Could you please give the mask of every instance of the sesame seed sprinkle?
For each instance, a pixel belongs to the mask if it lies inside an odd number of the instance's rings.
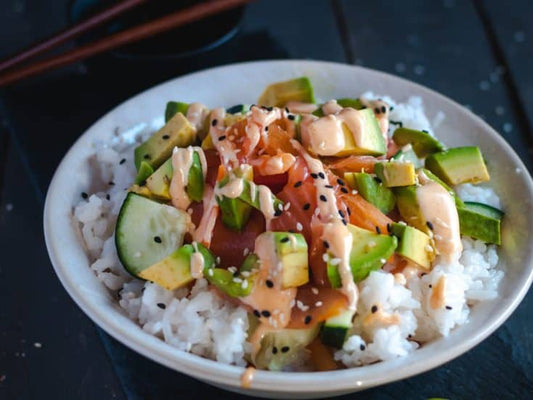
[[[297,188],[301,186],[302,185],[302,181],[298,181],[293,185],[295,189],[296,188]]]
[[[162,243],[162,239],[158,236],[156,236],[152,239],[154,239],[154,242],[158,243]]]
[[[284,346],[281,348],[281,352],[283,353],[287,353],[290,349],[290,347],[288,346]]]
[[[211,127],[212,125],[213,127],[217,125],[218,122],[217,119],[213,119],[211,123]]]
[[[371,312],[374,313],[376,313],[378,311],[378,307],[375,305],[374,304],[371,308]]]
[[[166,305],[163,303],[157,303],[157,305],[159,308],[164,310],[165,308],[166,310]]]
[[[221,141],[225,140],[226,139],[226,135],[221,135],[223,136],[218,137],[218,140]]]

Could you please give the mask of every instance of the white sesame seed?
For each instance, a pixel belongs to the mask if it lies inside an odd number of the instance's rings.
[[[233,277],[233,282],[237,283],[241,283],[244,281],[240,278],[235,277],[234,279]]]
[[[229,272],[233,273],[237,272],[237,268],[234,266],[230,266],[228,269]]]
[[[316,287],[312,287],[311,290],[314,295],[318,295],[319,291]]]
[[[209,276],[213,276],[213,269],[211,268],[209,269],[208,270],[208,274]]]
[[[246,289],[248,286],[248,279],[247,281],[246,279],[242,281],[241,287],[242,289]]]
[[[290,202],[287,202],[284,207],[285,212],[286,211],[290,208],[291,204]]]
[[[243,256],[247,256],[248,255],[250,251],[249,248],[245,248],[243,251]]]
[[[315,307],[321,307],[323,305],[322,301],[318,301],[315,303]]]
[[[329,260],[329,255],[326,253],[324,253],[322,257],[323,261],[327,263]]]
[[[356,190],[352,190],[351,194],[352,193],[354,195],[358,193],[358,191]]]
[[[329,262],[330,264],[335,266],[340,264],[342,260],[339,258],[331,258]]]
[[[142,254],[140,251],[136,251],[138,252],[134,253],[134,257],[139,258],[140,258]]]
[[[299,221],[296,225],[296,229],[299,231],[302,231],[303,229],[303,227],[301,223]]]
[[[386,263],[386,259],[382,258],[381,257],[380,262],[381,264],[385,264]]]
[[[190,215],[194,214],[193,213],[193,209],[192,208],[188,208],[190,209],[187,209],[187,213]]]

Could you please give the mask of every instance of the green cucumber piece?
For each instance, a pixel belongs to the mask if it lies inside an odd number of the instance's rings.
[[[402,127],[395,130],[392,137],[395,143],[399,146],[404,146],[411,143],[412,148],[418,157],[422,158],[434,153],[443,151],[445,146],[427,132]]]
[[[348,333],[352,326],[352,322],[355,311],[351,310],[347,310],[338,315],[327,319],[322,327],[320,335],[321,342],[326,345],[336,348],[342,348]]]
[[[115,243],[119,259],[127,271],[135,276],[145,269],[162,260],[182,245],[184,236],[188,229],[190,222],[190,216],[185,212],[170,206],[164,205],[134,193],[130,191],[124,201],[118,216],[115,235]]]

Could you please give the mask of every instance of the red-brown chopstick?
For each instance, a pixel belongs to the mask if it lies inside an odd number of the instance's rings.
[[[238,6],[248,3],[253,0],[217,0],[212,2],[201,3],[186,9],[168,15],[155,20],[126,30],[115,34],[95,42],[91,43],[50,59],[41,61],[29,66],[21,68],[15,71],[6,73],[0,76],[0,87],[7,85],[14,82],[40,73],[49,70],[70,64],[123,45],[153,36],[159,33],[190,23]]]
[[[17,65],[28,59],[45,52],[79,36],[80,35],[96,27],[97,27],[121,14],[142,4],[149,0],[125,0],[65,30],[56,35],[37,44],[15,55],[0,61],[0,72]]]

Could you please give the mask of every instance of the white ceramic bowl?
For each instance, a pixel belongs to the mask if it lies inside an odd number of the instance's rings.
[[[47,247],[57,275],[72,298],[91,319],[117,340],[141,354],[166,366],[204,381],[227,389],[265,397],[313,398],[343,394],[402,379],[438,366],[462,354],[487,337],[506,320],[525,295],[533,277],[532,251],[533,243],[529,230],[533,223],[533,185],[527,170],[509,145],[483,121],[458,104],[424,87],[384,73],[358,67],[326,62],[306,61],[268,61],[231,65],[194,73],[162,84],[133,97],[104,116],[82,135],[62,160],[49,187],[44,214],[44,228]],[[172,98],[187,102],[201,101],[210,106],[228,106],[238,103],[252,104],[267,84],[302,75],[310,76],[319,97],[323,99],[355,96],[368,90],[388,95],[400,102],[413,95],[422,96],[430,121],[440,109],[447,117],[436,131],[439,138],[450,146],[479,145],[489,165],[493,185],[502,199],[506,214],[503,226],[503,243],[500,254],[506,272],[499,288],[499,298],[474,307],[468,323],[454,330],[448,337],[424,346],[406,357],[362,367],[329,372],[301,373],[284,373],[257,371],[250,390],[240,389],[242,368],[219,363],[177,350],[144,331],[126,316],[89,267],[89,261],[76,234],[71,219],[72,206],[79,200],[79,193],[91,185],[91,171],[87,160],[93,151],[93,142],[111,138],[116,127],[126,128],[161,118],[166,102]]]

